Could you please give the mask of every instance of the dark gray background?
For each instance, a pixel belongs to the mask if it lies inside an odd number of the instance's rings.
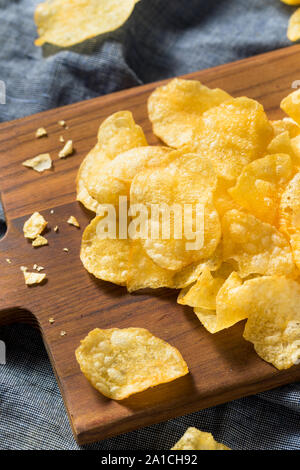
[[[286,35],[288,19],[294,8],[283,4],[278,0],[141,0],[128,22],[117,31],[65,50],[46,45],[42,50],[32,45],[37,33],[32,17],[37,0],[0,0],[0,79],[5,81],[7,88],[7,104],[0,106],[0,121],[7,121],[47,109],[94,97],[133,86],[221,64],[289,45]],[[74,441],[60,394],[39,334],[28,326],[16,325],[0,328],[0,338],[7,344],[7,365],[0,365],[0,449],[78,449]],[[294,384],[274,391],[243,399],[166,422],[89,446],[94,449],[169,449],[181,436],[190,425],[213,433],[216,439],[235,449],[300,449],[300,384]],[[3,222],[0,230],[5,231]]]

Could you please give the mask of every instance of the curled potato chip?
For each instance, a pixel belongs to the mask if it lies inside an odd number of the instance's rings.
[[[296,281],[276,276],[268,276],[250,280],[245,282],[236,295],[238,296],[237,301],[247,314],[248,318],[245,329],[244,334],[245,339],[252,342],[257,353],[261,357],[266,361],[272,363],[277,369],[285,369],[291,367],[292,365],[300,363],[300,286]]]
[[[253,160],[262,156],[266,153],[266,149],[273,136],[273,130],[264,111],[263,106],[256,101],[245,97],[241,97],[227,101],[206,111],[202,116],[201,123],[197,130],[194,138],[190,144],[191,150],[211,160],[218,176],[230,181],[238,177],[244,166],[248,164]]]
[[[164,268],[177,271],[190,264],[211,256],[214,252],[220,240],[220,231],[219,218],[212,202],[212,194],[217,182],[216,176],[210,162],[194,154],[185,154],[177,151],[178,157],[168,165],[161,167],[142,171],[135,176],[131,185],[130,196],[131,205],[142,204],[146,207],[151,209],[151,217],[148,218],[148,234],[141,239],[142,246],[155,263]],[[190,235],[195,237],[199,235],[201,239],[200,246],[195,249],[187,249],[188,237],[184,230],[184,205],[189,205],[193,211],[191,219],[194,232]],[[175,235],[180,220],[182,230],[179,237]],[[156,209],[160,211],[162,217],[154,217],[152,213]],[[167,224],[169,228],[168,237],[164,236],[163,229]],[[164,225],[164,220],[171,222]]]
[[[177,78],[172,80],[166,85],[157,88],[150,96],[148,102],[148,110],[150,121],[152,122],[154,134],[161,138],[166,144],[172,147],[178,148],[188,143],[193,139],[195,130],[199,125],[201,115],[208,109],[221,103],[231,98],[225,91],[218,89],[210,89],[203,85],[199,81],[179,79]]]
[[[127,111],[120,111],[108,117],[101,125],[98,132],[98,142],[85,158],[80,167],[77,177],[77,199],[86,207],[90,210],[97,212],[99,204],[89,193],[89,186],[96,188],[98,179],[102,174],[102,169],[109,161],[114,159],[118,155],[127,150],[137,147],[146,146],[147,142],[144,133],[140,126],[136,125],[131,112]]]
[[[291,93],[281,101],[280,106],[282,110],[298,124],[300,125],[300,89],[297,89]]]
[[[239,275],[244,278],[252,274],[285,275],[290,276],[295,274],[295,267],[290,246],[283,234],[270,224],[264,223],[252,215],[240,212],[235,209],[226,213],[222,220],[223,244],[223,260],[233,260],[237,262]]]
[[[38,31],[40,37],[35,41],[36,46],[40,46],[47,42],[62,47],[68,47],[107,32],[112,31],[122,26],[132,13],[137,0],[122,0],[122,2],[115,0],[48,0],[37,6],[35,13],[35,21]]]
[[[237,292],[239,288],[242,284],[242,280],[236,272],[232,272],[226,280],[223,279],[223,282],[218,290],[214,301],[215,305],[215,308],[210,310],[204,309],[200,307],[195,307],[194,311],[198,318],[206,329],[213,334],[224,329],[232,326],[236,323],[248,317],[243,310],[236,304],[234,295],[233,297],[231,292]]]
[[[274,154],[255,160],[245,167],[238,179],[236,185],[227,191],[236,202],[258,218],[273,225],[278,212],[280,197],[280,193],[285,184],[291,179],[293,173],[292,162],[290,156],[285,154]]]
[[[181,438],[175,445],[171,450],[232,450],[224,445],[215,441],[211,433],[204,432],[197,429],[193,427],[189,427],[185,433]]]
[[[81,341],[81,345],[76,349],[76,357],[82,372],[93,386],[104,395],[115,400],[122,400],[133,394],[154,386],[172,381],[189,373],[187,365],[177,349],[161,339],[153,335],[147,330],[142,328],[112,329],[102,330],[97,328],[92,331]]]
[[[31,216],[24,224],[23,228],[24,236],[25,238],[34,239],[43,232],[43,231],[47,225],[47,222],[41,214],[37,212],[34,212]]]
[[[294,42],[299,40],[300,38],[300,8],[294,12],[289,21],[287,36],[288,36],[288,39]]]
[[[119,239],[116,232],[116,238],[102,238],[98,230],[98,224],[102,218],[101,216],[96,216],[86,228],[83,234],[81,248],[80,257],[83,264],[87,271],[100,279],[121,285],[125,285],[126,283],[128,268],[128,263],[130,251],[130,244],[131,240],[127,239]]]

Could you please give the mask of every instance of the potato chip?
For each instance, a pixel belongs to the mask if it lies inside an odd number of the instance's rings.
[[[216,308],[216,297],[218,292],[223,284],[225,280],[223,278],[213,277],[209,268],[207,266],[202,272],[199,277],[197,281],[191,286],[182,289],[177,299],[177,302],[182,305],[188,305],[192,307],[198,307],[204,309],[212,310]]]
[[[132,113],[128,111],[120,111],[107,118],[101,125],[98,132],[98,142],[85,158],[80,167],[77,178],[77,199],[90,210],[96,212],[99,204],[89,193],[89,186],[97,187],[98,176],[102,174],[102,167],[108,162],[113,159],[118,155],[130,149],[137,147],[147,146],[147,142],[141,127],[135,124]]]
[[[148,103],[148,110],[150,121],[152,122],[154,134],[161,138],[166,144],[172,147],[178,148],[188,143],[193,139],[195,130],[199,125],[201,116],[206,110],[223,102],[231,98],[225,91],[218,89],[210,89],[203,85],[199,81],[179,79],[177,78],[172,80],[166,85],[156,88],[149,98]]]
[[[185,154],[178,152],[179,157],[166,166],[142,171],[135,176],[132,183],[130,193],[130,204],[142,204],[151,210],[151,215],[148,219],[148,236],[141,238],[142,246],[155,263],[164,268],[177,271],[190,264],[211,256],[214,252],[220,240],[220,227],[218,215],[213,205],[211,194],[217,183],[216,176],[209,161],[194,154]],[[203,235],[203,243],[195,249],[187,249],[188,240],[184,228],[184,205],[190,205],[193,210],[192,218],[194,233],[189,235]],[[169,230],[168,237],[163,233],[163,225],[165,220],[170,220],[168,226]],[[152,213],[157,208],[162,212],[162,218],[154,217]],[[203,214],[196,218],[197,205],[203,210]],[[176,230],[180,224],[182,229],[180,236],[176,236]],[[198,218],[201,226],[195,227]]]
[[[77,217],[72,216],[71,215],[67,221],[67,223],[74,226],[78,228],[80,228],[80,225],[77,219],[75,218]]]
[[[39,274],[41,273],[32,272],[28,272],[28,268],[23,266],[22,265],[21,270],[23,273],[26,285],[34,285],[42,283],[42,281],[46,278],[46,274],[45,273]]]
[[[289,235],[292,235],[300,232],[300,172],[298,172],[289,183],[286,188],[281,197],[280,208],[280,227],[283,231]]]
[[[297,89],[291,93],[281,101],[280,106],[282,110],[298,124],[300,125],[300,89]]]
[[[300,0],[280,0],[284,3],[290,5],[298,5],[300,4]]]
[[[82,262],[87,271],[100,279],[122,285],[126,284],[131,241],[130,239],[117,239],[118,231],[115,239],[106,238],[102,238],[98,230],[98,224],[102,218],[101,216],[96,216],[86,228],[83,234],[80,256]]]
[[[289,21],[288,30],[287,35],[289,40],[294,42],[299,40],[300,38],[300,8],[294,12]]]
[[[215,441],[211,433],[204,432],[197,429],[193,427],[189,427],[185,433],[181,438],[175,445],[171,450],[232,450],[224,445]]]
[[[285,275],[290,276],[295,274],[295,267],[290,246],[286,238],[276,228],[269,224],[264,223],[252,215],[240,212],[235,209],[226,213],[222,220],[223,244],[223,260],[235,260],[238,265],[238,273],[243,278],[253,274]]]
[[[236,301],[248,316],[244,334],[245,339],[252,342],[256,351],[260,357],[269,362],[279,369],[285,369],[300,362],[300,286],[296,281],[276,276],[267,276],[246,281],[236,294]]]
[[[282,133],[274,137],[274,138],[270,143],[267,149],[267,153],[272,154],[279,154],[281,153],[290,155],[292,161],[295,165],[299,165],[300,164],[300,160],[295,153],[294,150],[292,143],[292,139],[291,139],[288,131],[286,131]]]
[[[213,199],[215,207],[220,217],[222,217],[227,211],[235,209],[242,210],[241,206],[233,199],[228,190],[233,187],[233,181],[228,181],[222,178],[218,178],[218,181],[216,189],[214,193]]]
[[[76,357],[82,372],[90,382],[99,392],[108,397],[117,400],[122,400],[133,394],[163,383],[169,382],[189,373],[187,365],[177,349],[161,339],[154,336],[147,330],[142,328],[112,329],[102,330],[97,328],[90,332],[81,343],[76,352]]]
[[[32,246],[35,247],[39,247],[43,246],[48,245],[48,240],[44,237],[40,235],[38,235],[32,242]]]
[[[135,6],[136,0],[104,0],[48,0],[37,6],[35,13],[35,22],[37,26],[39,37],[35,42],[35,45],[40,46],[47,42],[60,47],[68,47],[107,32],[114,31],[124,24],[131,14]]]
[[[38,172],[42,172],[51,168],[52,166],[52,160],[50,156],[50,154],[41,154],[31,159],[29,159],[23,162],[22,165],[26,167],[31,168]]]
[[[252,162],[244,168],[241,174],[238,178],[236,185],[228,190],[229,194],[238,204],[246,209],[252,214],[263,221],[273,224],[278,213],[280,194],[283,188],[291,178],[293,173],[292,162],[290,156],[285,154],[273,154]]]
[[[34,239],[43,232],[43,231],[47,225],[47,222],[42,215],[37,212],[36,212],[32,214],[32,215],[24,224],[23,228],[24,236],[25,238]]]
[[[227,101],[206,111],[202,116],[201,123],[196,131],[190,144],[191,150],[211,160],[218,176],[230,181],[238,177],[244,166],[248,164],[253,160],[262,156],[266,153],[266,149],[273,136],[273,130],[264,111],[263,106],[256,101],[245,97],[241,97]]]
[[[73,145],[73,141],[72,140],[68,140],[65,144],[62,150],[58,153],[59,158],[65,158],[68,156],[72,155],[74,151]]]
[[[275,137],[280,134],[285,133],[283,132],[288,131],[289,135],[290,138],[294,138],[300,134],[300,126],[291,118],[286,117],[281,120],[273,121],[269,121],[272,126],[274,131],[274,135]]]

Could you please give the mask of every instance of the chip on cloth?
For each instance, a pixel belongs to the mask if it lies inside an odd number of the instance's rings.
[[[26,167],[31,168],[38,172],[42,172],[51,168],[52,166],[52,160],[50,156],[51,155],[47,153],[45,154],[41,154],[31,159],[29,159],[23,162],[22,165]]]
[[[236,185],[228,190],[232,198],[241,206],[261,220],[268,223],[273,224],[278,214],[280,198],[280,193],[291,178],[293,174],[293,168],[290,156],[286,154],[274,154],[255,160],[246,166],[238,178]]]
[[[210,109],[203,113],[201,122],[192,139],[189,145],[192,151],[210,159],[218,176],[230,181],[235,180],[239,175],[244,167],[252,161],[265,155],[267,147],[273,136],[274,132],[261,104],[254,100],[244,97],[232,99]]]
[[[137,0],[48,0],[37,6],[35,13],[35,22],[37,26],[39,37],[35,42],[36,46],[41,46],[47,42],[60,47],[68,47],[107,32],[113,31],[122,26],[131,14]]]
[[[201,116],[206,110],[223,102],[231,98],[226,92],[220,89],[209,89],[198,81],[179,79],[177,78],[172,80],[166,85],[157,88],[150,96],[148,102],[148,112],[151,123],[152,122],[154,134],[161,138],[166,144],[172,147],[178,148],[188,143],[193,139],[195,130],[198,128]]]
[[[288,39],[294,42],[299,40],[300,38],[300,8],[298,8],[292,15],[289,21],[287,36],[288,36]]]
[[[125,399],[131,395],[157,385],[174,380],[189,373],[187,365],[177,349],[161,339],[153,335],[147,330],[142,328],[110,329],[105,330],[96,328],[85,337],[76,351],[76,357],[82,372],[93,386],[101,393],[107,397],[117,400]]]
[[[105,164],[120,154],[130,149],[137,147],[147,146],[147,142],[144,134],[142,128],[135,123],[131,112],[127,111],[120,111],[108,117],[101,125],[98,132],[98,142],[85,158],[80,167],[77,177],[77,199],[86,207],[90,210],[96,212],[99,204],[89,193],[89,187],[97,187],[98,176],[102,174],[102,169]]]
[[[128,269],[128,262],[130,253],[131,239],[121,239],[117,238],[113,239],[100,237],[97,231],[98,224],[102,218],[101,216],[96,216],[86,228],[83,233],[80,256],[82,262],[87,271],[100,279],[122,285],[126,285]]]
[[[47,222],[42,215],[37,212],[34,212],[31,216],[24,224],[23,228],[24,236],[25,238],[34,239],[43,232],[43,231],[47,225]]]
[[[68,220],[67,219],[67,223],[74,226],[78,228],[80,228],[80,225],[78,221],[75,216],[70,216]]]
[[[291,276],[295,274],[295,265],[293,260],[291,248],[288,241],[282,233],[278,231],[275,227],[256,218],[255,216],[234,210],[226,212],[222,220],[223,246],[223,260],[234,260],[238,265],[238,272],[240,276],[244,278],[252,274],[271,275],[282,275]]]
[[[48,245],[48,240],[44,237],[40,235],[38,235],[32,242],[32,246],[35,247],[40,247],[46,245]]]
[[[203,432],[198,429],[193,427],[189,427],[185,433],[181,438],[175,445],[171,450],[232,450],[224,445],[215,441],[211,433]]]
[[[247,280],[237,294],[238,298],[237,301],[247,314],[248,318],[245,328],[244,335],[245,339],[252,342],[257,353],[261,357],[266,361],[272,363],[277,369],[286,369],[294,365],[300,363],[300,286],[298,282],[282,277],[270,276]]]
[[[46,278],[46,274],[44,273],[28,272],[28,268],[24,267],[21,267],[21,272],[22,270],[24,277],[26,286],[27,285],[34,285],[39,284]]]
[[[298,124],[300,125],[300,89],[297,89],[291,93],[281,101],[280,106],[282,110]]]

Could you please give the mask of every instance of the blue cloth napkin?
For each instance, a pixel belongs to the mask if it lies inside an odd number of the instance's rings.
[[[41,49],[32,45],[37,33],[32,17],[38,0],[0,0],[0,79],[6,83],[6,105],[0,105],[0,121],[7,121],[48,109],[149,82],[210,67],[289,45],[286,35],[288,19],[294,9],[276,0],[187,0],[141,0],[136,6],[134,13],[124,26],[117,31],[64,50],[48,45]],[[26,325],[14,325],[0,328],[0,338],[7,345],[7,364],[0,366],[0,449],[81,449],[74,441],[61,396],[39,333]],[[113,450],[139,449],[152,450],[169,449],[182,435],[188,426],[194,426],[213,433],[216,439],[234,449],[300,449],[300,384],[293,384],[282,388],[201,411],[82,448]],[[0,210],[0,234],[4,232],[3,214]]]

